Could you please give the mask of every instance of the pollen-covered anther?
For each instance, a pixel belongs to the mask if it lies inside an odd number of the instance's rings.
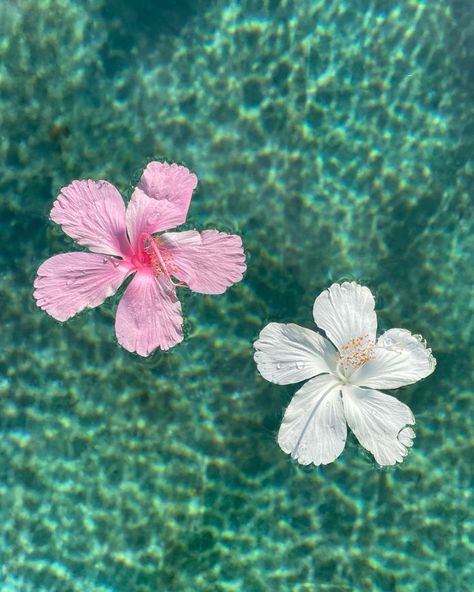
[[[150,237],[145,238],[144,250],[149,257],[152,269],[155,276],[158,277],[163,274],[169,277],[175,272],[171,254],[166,246],[160,238],[161,237]]]
[[[353,338],[342,346],[340,352],[340,363],[345,370],[354,370],[375,357],[375,340],[370,338],[367,334]]]

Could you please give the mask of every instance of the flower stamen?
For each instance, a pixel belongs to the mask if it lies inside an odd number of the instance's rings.
[[[188,287],[184,282],[177,282],[173,280],[171,276],[176,270],[172,260],[171,254],[164,243],[159,236],[154,237],[144,232],[141,237],[144,252],[148,255],[153,272],[156,278],[157,277],[164,275],[170,284],[175,287]]]
[[[338,368],[343,376],[350,376],[354,371],[367,362],[375,357],[375,340],[370,338],[367,334],[362,336],[357,336],[341,346],[339,354],[339,359]]]

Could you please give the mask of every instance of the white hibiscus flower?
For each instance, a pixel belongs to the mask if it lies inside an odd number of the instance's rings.
[[[318,465],[331,463],[342,453],[347,436],[347,423],[363,447],[370,451],[379,465],[392,465],[403,460],[416,435],[410,425],[415,425],[415,418],[409,407],[395,398],[375,389],[393,389],[416,382],[434,372],[436,361],[420,336],[414,335],[404,329],[390,329],[376,339],[377,320],[373,295],[369,289],[354,282],[333,285],[318,296],[314,302],[313,315],[316,323],[326,334],[330,341],[314,331],[292,324],[269,323],[261,332],[255,344],[255,359],[260,374],[271,382],[284,385],[311,379],[297,391],[286,410],[278,435],[278,442],[282,450],[304,465]]]

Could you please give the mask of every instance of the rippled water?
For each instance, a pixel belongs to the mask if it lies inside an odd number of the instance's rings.
[[[1,295],[0,372],[0,588],[2,592],[365,591],[467,592],[473,588],[472,424],[473,346],[473,93],[474,10],[468,2],[280,0],[202,1],[0,0],[0,291]],[[35,307],[31,289],[38,265],[52,254],[77,248],[47,217],[59,188],[77,178],[108,179],[128,197],[144,166],[152,157],[183,163],[198,175],[199,183],[185,228],[215,228],[243,235],[249,267],[243,282],[217,297],[180,292],[186,321],[185,343],[144,360],[121,349],[114,338],[113,322],[119,295],[61,325]],[[438,370],[426,380],[395,393],[412,408],[417,419],[415,445],[403,465],[381,471],[352,437],[337,462],[314,470],[299,468],[277,447],[276,436],[283,411],[297,388],[272,386],[256,374],[251,345],[267,321],[295,322],[313,329],[311,309],[315,296],[332,282],[350,278],[370,286],[375,295],[380,328],[405,327],[426,337],[438,360]]]

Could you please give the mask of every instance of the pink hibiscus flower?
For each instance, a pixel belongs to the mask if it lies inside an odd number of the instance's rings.
[[[127,207],[117,189],[107,181],[77,180],[62,189],[49,215],[78,244],[88,247],[91,252],[73,252],[56,255],[45,261],[38,269],[34,294],[38,306],[59,321],[65,321],[84,309],[98,306],[108,297],[113,295],[128,276],[135,273],[118,305],[115,326],[118,342],[129,351],[146,357],[157,348],[168,349],[183,340],[181,306],[176,294],[176,286],[184,286],[195,292],[207,294],[221,294],[231,285],[241,280],[246,267],[241,238],[214,230],[156,233],[172,228],[185,222],[193,191],[197,184],[197,177],[182,166],[154,161],[147,165]]]

